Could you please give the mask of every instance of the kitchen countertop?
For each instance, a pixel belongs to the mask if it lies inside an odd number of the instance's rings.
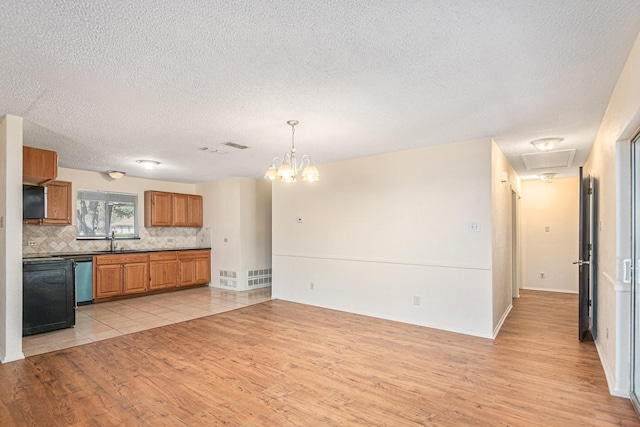
[[[99,255],[124,254],[159,252],[168,252],[192,250],[211,250],[211,247],[189,247],[187,248],[174,248],[144,249],[135,249],[108,251],[92,251],[70,252],[60,252],[40,253],[23,255],[23,260],[38,258],[61,257],[65,258],[84,257],[89,257]]]

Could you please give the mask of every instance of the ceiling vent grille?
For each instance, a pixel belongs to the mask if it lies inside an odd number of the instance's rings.
[[[227,142],[223,143],[223,145],[241,150],[249,148],[248,146],[243,145],[232,142],[228,141],[230,142]]]
[[[222,150],[210,148],[208,147],[203,147],[199,148],[200,151],[209,152],[207,153],[222,155],[227,154],[227,152]]]
[[[536,171],[554,168],[567,168],[571,167],[577,149],[568,149],[566,150],[560,150],[541,153],[522,154],[523,160],[528,171]]]

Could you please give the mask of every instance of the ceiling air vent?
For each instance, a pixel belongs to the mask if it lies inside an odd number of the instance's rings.
[[[226,142],[222,144],[233,148],[240,149],[240,150],[249,148],[250,147],[246,146],[232,142],[228,141],[230,142]]]
[[[522,154],[523,160],[528,171],[535,171],[553,168],[567,168],[571,167],[576,151],[576,149],[569,149],[565,150],[561,150],[528,154]]]
[[[218,154],[220,155],[227,154],[227,152],[223,150],[215,149],[207,147],[202,147],[198,150],[208,152],[212,154]]]

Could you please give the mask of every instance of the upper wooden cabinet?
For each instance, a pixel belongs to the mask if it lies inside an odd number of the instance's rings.
[[[46,218],[39,220],[25,220],[24,222],[28,224],[57,225],[70,225],[72,222],[72,183],[67,181],[51,181],[43,185],[47,189],[46,194],[47,205],[46,210]]]
[[[202,196],[196,195],[189,195],[188,220],[188,226],[193,227],[203,227],[203,200]]]
[[[23,184],[40,185],[57,178],[58,168],[58,157],[55,151],[46,150],[23,146]]]
[[[172,226],[193,227],[202,227],[203,218],[202,207],[202,196],[172,193]]]
[[[158,226],[189,227],[202,227],[203,223],[203,201],[202,196],[176,193],[170,193],[154,191],[145,191],[145,227]]]
[[[145,227],[156,226],[172,226],[172,193],[153,191],[145,191],[144,196],[145,201],[144,205],[145,213]]]
[[[65,181],[51,181],[44,185],[47,189],[47,208],[46,217],[42,222],[43,224],[56,225],[67,225],[71,224],[72,210],[72,183]]]

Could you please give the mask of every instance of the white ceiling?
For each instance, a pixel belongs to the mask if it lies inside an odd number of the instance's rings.
[[[273,156],[282,155],[291,142],[288,120],[297,118],[296,143],[299,153],[312,155],[315,164],[469,139],[493,137],[522,177],[531,176],[520,155],[535,152],[529,142],[542,137],[564,137],[559,149],[577,149],[572,167],[560,169],[560,176],[572,176],[585,161],[619,75],[640,28],[640,0],[546,0],[316,1],[92,0],[2,0],[0,8],[0,113],[25,117],[25,145],[58,150],[62,167],[99,171],[122,170],[129,175],[182,182],[201,182],[236,176],[261,177]],[[138,159],[154,159],[163,163],[155,171],[145,171],[134,162]],[[252,148],[240,151],[220,145],[229,140]],[[200,151],[202,147],[225,149],[223,155]]]

